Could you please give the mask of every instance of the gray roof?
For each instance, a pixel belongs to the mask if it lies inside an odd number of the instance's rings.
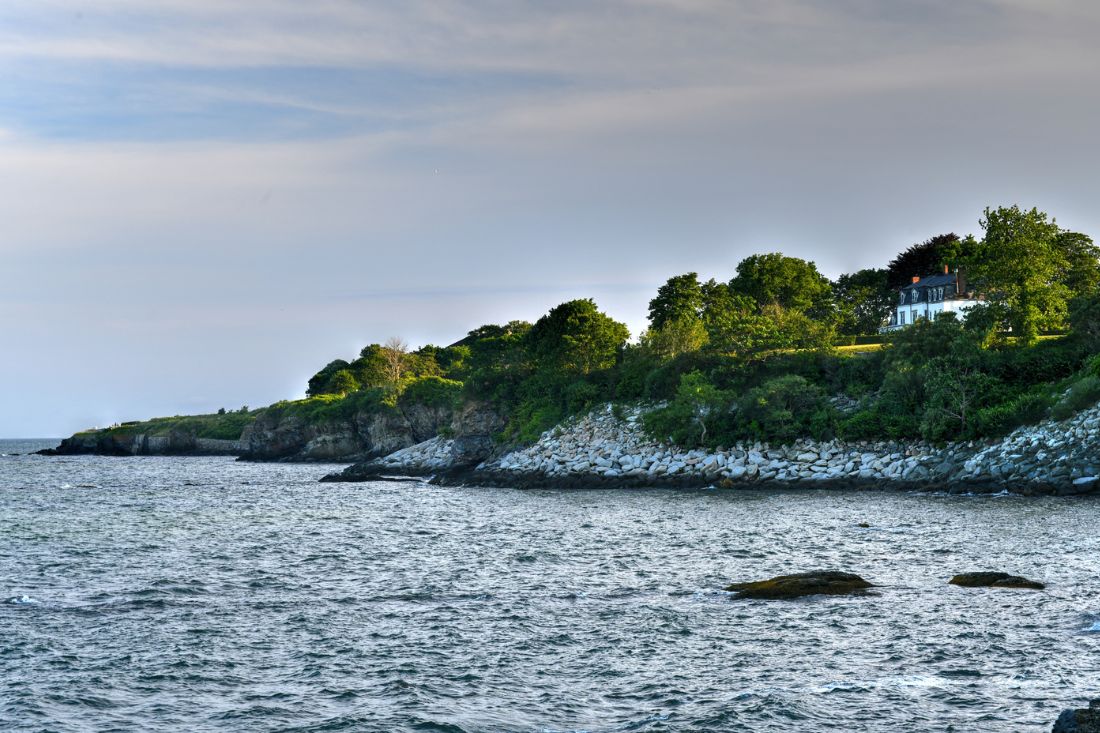
[[[918,282],[909,284],[900,289],[904,290],[914,288],[931,287],[935,287],[949,285],[954,285],[957,277],[955,273],[943,274],[939,274],[921,278]]]

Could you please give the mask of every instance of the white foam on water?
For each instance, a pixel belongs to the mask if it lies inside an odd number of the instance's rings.
[[[26,595],[22,595],[20,596],[10,598],[8,602],[19,605],[36,605],[41,603],[38,600]]]
[[[62,489],[69,489],[74,487],[71,484],[67,483],[63,483],[60,487]]]

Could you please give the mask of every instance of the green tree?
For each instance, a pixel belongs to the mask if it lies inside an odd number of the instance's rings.
[[[1066,268],[1059,281],[1070,291],[1071,296],[1086,294],[1096,289],[1100,282],[1100,250],[1089,236],[1085,234],[1063,230],[1059,232],[1055,239],[1055,248],[1066,260]]]
[[[760,314],[758,304],[750,296],[735,291],[726,283],[717,283],[712,279],[703,285],[704,299],[702,311],[702,321],[707,334],[707,345],[711,351],[723,353],[745,353],[766,346],[774,341],[775,333],[774,324]]]
[[[647,331],[642,337],[642,341],[659,359],[671,359],[681,354],[699,350],[707,343],[708,333],[702,320],[695,314],[684,314],[665,321],[661,327]]]
[[[732,396],[714,385],[700,372],[696,370],[682,375],[675,396],[666,405],[643,415],[643,424],[649,433],[661,440],[670,439],[676,444],[688,446],[704,445],[708,443],[708,434],[713,430],[713,426],[728,414]]]
[[[852,335],[875,334],[888,318],[897,301],[897,293],[888,285],[888,272],[883,269],[863,269],[854,273],[841,275],[833,285],[833,295],[836,305],[839,322],[837,330],[843,334]]]
[[[578,299],[558,305],[537,321],[527,334],[531,350],[540,368],[584,374],[614,366],[617,357],[629,337],[629,331],[625,325],[600,312],[592,299]]]
[[[683,321],[690,318],[697,318],[703,305],[703,289],[695,272],[673,277],[658,289],[657,294],[649,303],[649,320],[651,330],[660,330],[670,321]]]
[[[825,317],[830,310],[831,286],[827,278],[819,273],[814,263],[779,253],[753,255],[741,261],[737,267],[737,276],[729,283],[732,290],[751,297],[760,308],[777,305],[785,309],[808,313],[816,317]]]
[[[940,273],[945,265],[952,267],[959,266],[972,250],[972,241],[962,240],[954,232],[935,236],[921,243],[913,245],[897,255],[887,266],[887,287],[893,291],[910,284],[914,276],[923,277]]]
[[[835,421],[835,412],[828,403],[823,391],[800,375],[790,374],[772,379],[748,391],[738,402],[738,417],[744,425],[743,431],[755,438],[784,443],[807,435],[819,439],[831,437]]]
[[[1055,221],[1036,209],[1025,211],[1015,206],[994,209],[986,208],[981,222],[985,235],[973,260],[971,271],[980,288],[994,301],[1003,305],[1013,332],[1021,345],[1030,345],[1037,340],[1040,329],[1061,327],[1065,321],[1069,290],[1060,280],[1068,265],[1065,255],[1058,247],[1059,230]]]
[[[346,369],[341,369],[333,375],[330,388],[332,394],[345,395],[360,389],[360,384],[350,370]]]
[[[950,346],[946,354],[932,358],[922,367],[926,403],[921,425],[921,437],[932,440],[946,440],[965,437],[972,423],[975,413],[991,390],[994,380],[982,370],[982,351],[977,335],[961,329],[950,342]]]
[[[332,379],[337,372],[348,369],[349,363],[342,359],[337,359],[328,364],[309,379],[306,393],[309,397],[325,394],[332,394],[336,393],[332,384]]]

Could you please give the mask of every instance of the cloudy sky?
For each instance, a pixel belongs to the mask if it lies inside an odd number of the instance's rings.
[[[898,249],[942,231],[974,232],[983,206],[1015,203],[1047,209],[1064,226],[1098,235],[1100,4],[1083,0],[279,0],[4,0],[0,16],[0,437],[55,436],[117,420],[258,405],[302,394],[306,378],[332,358],[353,356],[363,344],[400,334],[413,344],[451,342],[481,323],[535,318],[563,299],[589,295],[637,332],[654,288],[670,275],[692,270],[725,280],[748,253],[777,250],[814,260],[827,275],[885,263]]]

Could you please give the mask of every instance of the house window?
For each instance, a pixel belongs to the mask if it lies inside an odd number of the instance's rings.
[[[899,324],[902,325],[906,325],[906,313],[903,311],[899,313]]]

